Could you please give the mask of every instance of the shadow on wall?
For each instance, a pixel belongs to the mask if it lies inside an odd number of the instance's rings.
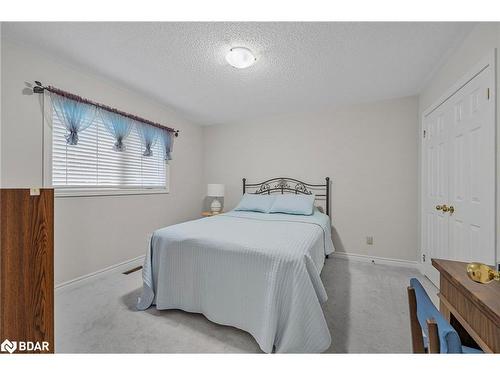
[[[30,96],[34,95],[33,88],[33,84],[29,82],[25,81],[24,84],[25,87],[22,89],[21,94],[26,96]],[[46,113],[44,109],[44,95],[39,95],[38,93],[38,101],[41,113]],[[50,119],[49,122],[50,124]]]
[[[336,252],[345,252],[345,248],[341,239],[335,227],[332,226],[331,229],[332,241]]]
[[[33,95],[33,85],[29,82],[24,82],[25,87],[22,90],[22,94],[25,95]]]

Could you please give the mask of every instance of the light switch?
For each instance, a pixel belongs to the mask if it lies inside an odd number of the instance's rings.
[[[373,237],[371,236],[367,236],[366,239],[366,243],[369,245],[373,245]]]

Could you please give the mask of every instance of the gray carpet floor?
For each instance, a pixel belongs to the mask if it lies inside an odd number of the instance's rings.
[[[56,352],[63,353],[221,353],[261,352],[257,344],[250,334],[235,328],[212,323],[202,315],[189,313],[177,310],[159,311],[153,307],[146,311],[136,311],[135,304],[141,289],[141,271],[126,276],[116,271],[73,287],[57,290],[55,320]],[[406,288],[411,277],[418,277],[435,303],[437,290],[427,279],[414,269],[381,265],[332,258],[326,260],[322,275],[329,299],[323,307],[332,338],[332,344],[327,353],[409,353],[411,349]]]

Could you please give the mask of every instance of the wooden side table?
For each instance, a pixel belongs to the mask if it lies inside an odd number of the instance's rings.
[[[223,211],[217,213],[213,213],[210,211],[204,211],[200,214],[204,217],[208,217],[217,215],[223,213]]]
[[[457,331],[463,343],[468,341],[470,336],[486,353],[500,353],[500,285],[496,280],[488,284],[479,284],[469,279],[466,272],[467,263],[440,259],[432,259],[432,264],[440,273],[440,291],[438,295],[440,299],[440,311]]]

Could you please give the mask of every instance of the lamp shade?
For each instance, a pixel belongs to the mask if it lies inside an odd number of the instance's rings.
[[[224,194],[225,188],[224,184],[208,184],[207,187],[207,196],[212,197],[224,197]]]

